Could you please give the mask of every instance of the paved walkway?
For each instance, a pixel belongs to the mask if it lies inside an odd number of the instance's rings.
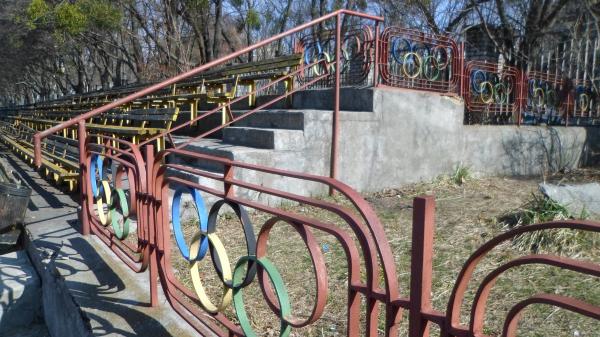
[[[198,336],[197,332],[190,327],[172,310],[159,289],[160,303],[158,308],[149,308],[148,273],[136,274],[129,269],[95,236],[84,237],[79,234],[79,224],[77,218],[78,203],[73,196],[66,195],[51,185],[29,166],[0,144],[1,160],[18,173],[33,190],[26,221],[28,229],[32,234],[35,245],[51,254],[60,250],[55,259],[55,263],[64,279],[66,286],[83,312],[89,319],[94,336],[131,336],[176,337]],[[52,326],[53,322],[47,322],[48,327]]]

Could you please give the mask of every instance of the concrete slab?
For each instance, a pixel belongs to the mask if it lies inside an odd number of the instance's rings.
[[[600,215],[600,184],[596,183],[592,183],[575,185],[556,185],[542,183],[544,184],[540,184],[540,189],[544,195],[566,207],[572,215],[577,216],[585,212],[589,213],[596,216]]]
[[[101,242],[94,236],[84,237],[79,234],[79,224],[77,218],[78,203],[75,198],[62,193],[39,176],[34,170],[8,151],[4,151],[4,161],[16,171],[20,173],[33,190],[29,211],[26,217],[26,227],[30,234],[33,249],[38,251],[38,258],[34,263],[42,273],[44,315],[49,330],[52,336],[66,337],[97,336],[136,336],[177,337],[197,336],[200,335],[172,310],[159,288],[160,300],[159,308],[149,307],[148,273],[136,274],[130,270]]]
[[[241,127],[228,127],[223,130],[223,141],[226,143],[251,147],[267,149],[299,151],[303,149],[305,144],[304,139],[304,132],[300,130],[277,129],[269,128]]]
[[[39,278],[27,255],[26,251],[22,250],[0,256],[0,335],[19,329],[25,328],[37,321],[40,316],[42,307],[41,296],[41,283]]]

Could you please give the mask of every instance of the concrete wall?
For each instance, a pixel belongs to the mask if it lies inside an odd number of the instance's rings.
[[[341,95],[340,133],[338,179],[361,191],[375,191],[433,179],[441,175],[451,174],[458,166],[465,166],[475,175],[534,175],[573,167],[600,163],[600,135],[597,128],[529,126],[464,126],[464,106],[460,98],[418,91],[379,88],[375,89],[343,89]],[[302,112],[303,126],[296,129],[303,131],[293,146],[277,150],[256,149],[223,144],[215,150],[202,149],[202,144],[189,150],[221,155],[235,160],[293,171],[328,176],[331,146],[332,90],[299,91],[293,98],[293,113]],[[320,184],[248,170],[237,169],[236,178],[260,185],[307,195],[320,195],[327,192],[327,187]],[[244,189],[241,194],[254,199],[262,199],[260,193]],[[287,109],[268,118],[284,119]],[[206,163],[199,163],[201,169],[206,169]],[[219,120],[213,120],[213,128]],[[279,137],[287,137],[284,131]]]
[[[433,179],[442,174],[450,174],[458,165],[468,167],[473,173],[481,175],[536,175],[546,171],[554,171],[598,161],[598,142],[592,140],[600,138],[597,128],[529,126],[473,126],[463,125],[464,106],[460,99],[436,94],[396,89],[374,89],[373,94],[373,112],[344,111],[341,115],[340,155],[339,174],[340,180],[361,191],[371,191],[400,186],[404,184]]]

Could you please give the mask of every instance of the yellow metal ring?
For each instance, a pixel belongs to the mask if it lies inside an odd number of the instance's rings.
[[[579,97],[579,104],[582,112],[587,112],[589,105],[590,100],[588,95],[586,93],[582,93]]]
[[[545,93],[543,89],[541,88],[535,88],[534,91],[534,99],[537,98],[537,101],[536,106],[540,108],[544,106],[545,102]]]
[[[402,69],[405,76],[412,79],[418,77],[421,73],[422,63],[422,59],[420,55],[418,53],[414,52],[409,52],[404,55]],[[409,57],[413,57],[414,59],[415,64],[416,68],[416,72],[410,73],[408,68],[407,67]]]
[[[232,272],[225,248],[220,240],[215,233],[208,233],[206,236],[212,249],[213,249],[218,253],[211,256],[213,259],[218,256],[220,264],[222,268],[224,284],[223,285],[223,295],[220,306],[215,306],[210,300],[202,284],[198,264],[199,266],[199,261],[194,261],[191,263],[190,272],[194,289],[199,299],[201,306],[208,312],[212,314],[223,311],[231,304],[233,296],[233,292],[230,286],[232,282]],[[190,248],[190,256],[197,256],[200,246],[201,239],[204,234],[198,233],[193,236]]]
[[[485,81],[480,84],[480,95],[481,99],[484,104],[489,104],[493,103],[494,99],[494,87],[492,83],[488,81]],[[489,94],[487,97],[486,94],[486,87],[487,85]]]
[[[322,53],[316,56],[316,61],[313,62],[317,62],[323,60],[319,57],[323,56],[323,58],[328,66],[329,66],[331,62],[331,58],[329,54],[326,52],[322,52]],[[321,64],[320,62],[313,65],[312,68],[315,75],[320,76],[325,73],[321,69]]]
[[[107,226],[111,221],[110,209],[107,213],[104,213],[103,200],[102,196],[99,196],[96,201],[98,216],[102,225]],[[111,196],[111,188],[109,182],[106,180],[102,180],[102,185],[106,202],[107,208],[110,208]]]

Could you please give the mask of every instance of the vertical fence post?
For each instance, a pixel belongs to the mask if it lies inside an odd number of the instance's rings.
[[[518,78],[515,80],[518,81],[518,85],[516,86],[518,89],[516,101],[517,101],[517,126],[521,126],[522,120],[522,116],[526,103],[527,87],[528,85],[525,72],[521,68],[518,72]]]
[[[433,253],[433,246],[435,226],[434,220],[435,204],[435,200],[433,196],[416,197],[413,202],[413,218],[412,241],[411,266],[410,295],[409,332],[410,337],[429,337],[429,325],[427,320],[423,316],[423,312],[431,310],[432,263]]]
[[[330,170],[330,177],[335,179],[337,176],[338,144],[339,140],[339,121],[340,99],[340,93],[341,51],[341,15],[337,13],[336,18],[335,60],[335,68],[334,105],[332,119],[332,140],[331,147]],[[334,189],[330,187],[329,192],[330,196],[334,194]]]
[[[34,146],[34,165],[37,169],[41,168],[42,163],[41,142],[41,137],[38,132],[33,136]]]
[[[456,71],[460,73],[461,83],[461,96],[463,92],[464,92],[469,84],[470,79],[467,73],[463,71],[466,69],[466,54],[465,43],[464,40],[461,44],[460,58],[459,62],[460,68]]]
[[[144,197],[145,199],[143,203],[144,207],[142,214],[146,214],[148,221],[149,240],[148,245],[150,251],[149,258],[150,300],[151,307],[158,307],[158,294],[157,290],[158,274],[157,247],[157,234],[156,217],[162,214],[157,214],[152,207],[150,195],[155,195],[154,186],[154,178],[153,174],[154,168],[154,146],[148,143],[145,147],[145,156],[147,181],[146,191],[148,195]]]
[[[87,181],[88,173],[87,175],[86,150],[86,139],[87,137],[85,124],[85,120],[78,121],[78,135],[79,157],[80,171],[79,180],[80,198],[79,221],[81,225],[81,231],[82,235],[86,236],[90,234],[90,226],[87,208]]]
[[[379,83],[379,68],[380,48],[379,43],[380,45],[379,37],[380,39],[380,23],[378,20],[376,23],[375,30],[375,34],[374,41],[375,45],[374,52],[374,61],[373,86],[377,87]]]
[[[234,177],[234,167],[230,165],[224,165],[224,172],[223,176],[224,182],[224,193],[226,197],[233,197],[234,195],[233,184],[232,186],[231,181]]]

